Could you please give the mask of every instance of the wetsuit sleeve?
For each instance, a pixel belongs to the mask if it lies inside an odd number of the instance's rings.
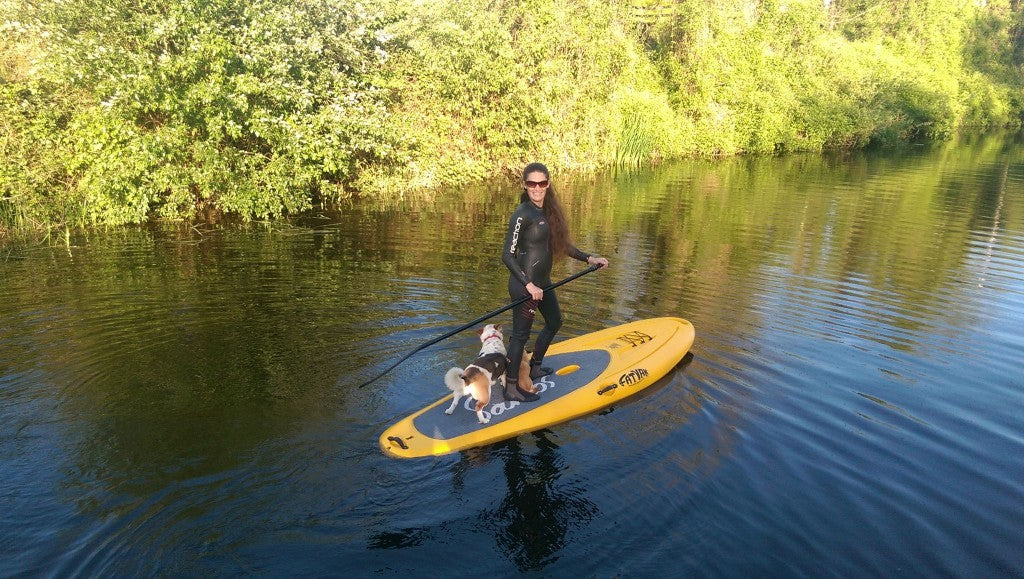
[[[516,259],[516,254],[522,233],[526,225],[526,219],[518,209],[511,217],[503,246],[502,255],[502,261],[510,271],[511,275],[525,286],[530,281],[520,266]]]
[[[567,255],[572,258],[580,261],[587,262],[590,256],[589,254],[583,252],[574,246],[570,244],[566,250]]]

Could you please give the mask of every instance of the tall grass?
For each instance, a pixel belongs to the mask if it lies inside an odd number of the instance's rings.
[[[620,166],[638,165],[649,160],[655,145],[655,140],[648,127],[644,116],[635,110],[623,116],[622,129],[618,139],[618,145],[615,156],[615,165]]]

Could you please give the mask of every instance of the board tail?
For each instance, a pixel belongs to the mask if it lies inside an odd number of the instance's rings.
[[[447,388],[454,392],[459,391],[464,387],[465,383],[463,379],[463,373],[462,369],[453,366],[446,374],[444,380]]]

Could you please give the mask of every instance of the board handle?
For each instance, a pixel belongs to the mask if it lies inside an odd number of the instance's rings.
[[[408,447],[404,441],[400,438],[396,436],[388,436],[388,440],[393,442],[404,450],[408,450]]]
[[[617,388],[618,384],[614,383],[603,387],[597,391],[597,395],[603,395]]]

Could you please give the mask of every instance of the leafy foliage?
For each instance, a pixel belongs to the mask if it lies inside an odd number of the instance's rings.
[[[416,146],[416,161],[401,167],[383,167],[361,182],[361,190],[367,192],[434,187],[519,170],[525,162],[540,158],[560,167],[595,167],[606,163],[615,156],[617,138],[633,107],[631,94],[652,90],[664,94],[651,61],[645,56],[624,16],[606,2],[554,2],[550,0],[507,2],[469,0],[457,2],[402,2],[402,19],[390,30],[406,49],[389,61],[386,73],[396,94],[393,122]]]
[[[394,197],[517,171],[526,161],[541,160],[561,170],[649,163],[672,157],[852,148],[945,137],[962,127],[1020,126],[1024,114],[1024,13],[1018,0],[963,2],[956,0],[616,0],[437,0],[287,0],[174,0],[166,3],[149,0],[0,0],[0,229],[139,222],[155,217],[186,218],[204,212],[260,219],[294,213],[351,195]]]
[[[128,0],[99,3],[84,0],[44,1],[22,7],[25,20],[10,27],[25,37],[47,38],[47,46],[33,63],[31,75],[4,84],[0,107],[13,135],[3,142],[4,153],[21,168],[4,170],[7,199],[35,198],[42,194],[59,196],[66,211],[58,215],[51,204],[22,210],[41,219],[114,224],[143,221],[151,212],[168,217],[183,217],[204,206],[259,219],[309,208],[314,195],[337,197],[347,194],[344,188],[363,165],[396,159],[398,140],[388,126],[382,91],[368,79],[386,57],[387,41],[381,20],[356,6],[333,0],[257,0],[245,3],[211,0],[166,3]]]

